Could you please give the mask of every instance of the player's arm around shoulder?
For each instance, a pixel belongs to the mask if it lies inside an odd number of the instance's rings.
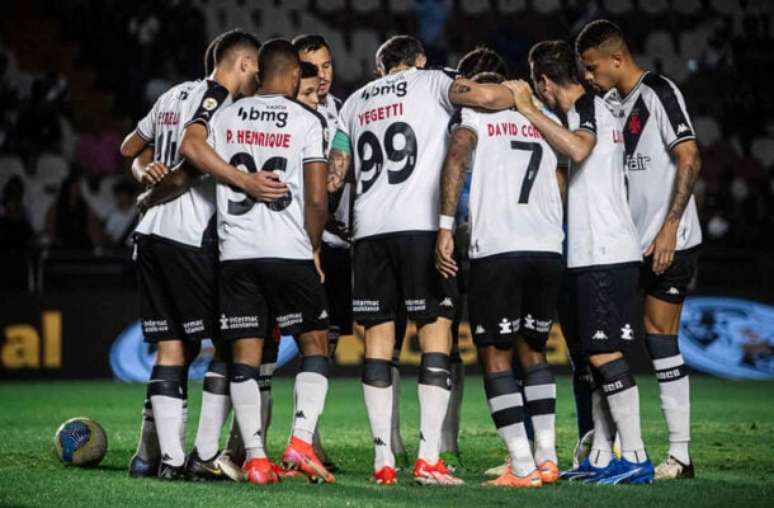
[[[585,121],[579,122],[579,127],[572,130],[564,127],[553,119],[542,112],[533,94],[529,84],[521,80],[507,81],[503,84],[512,92],[514,101],[519,112],[527,118],[542,134],[548,142],[558,152],[576,163],[583,162],[590,154],[596,144],[596,121],[591,117],[593,125],[585,125]],[[572,111],[568,116],[572,115]]]
[[[462,106],[473,107],[490,110],[500,110],[507,109],[514,106],[512,95],[506,87],[500,84],[488,83],[478,83],[465,78],[459,78],[454,80],[449,89],[448,94],[450,102],[457,106]]]
[[[463,123],[453,129],[451,133],[445,159],[443,164],[441,180],[441,200],[439,224],[435,251],[436,267],[444,277],[454,276],[458,272],[458,267],[454,258],[454,240],[453,233],[455,213],[464,181],[464,177],[471,155],[477,144],[477,135],[474,129],[473,122],[469,121],[469,117],[476,114],[465,110],[463,114]]]

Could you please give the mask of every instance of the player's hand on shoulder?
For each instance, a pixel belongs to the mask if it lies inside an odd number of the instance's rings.
[[[260,201],[269,202],[275,201],[286,196],[288,192],[287,185],[280,181],[279,177],[274,173],[270,171],[257,171],[256,173],[244,173],[244,190],[255,199]]]
[[[522,113],[531,112],[540,110],[539,104],[540,104],[534,96],[530,85],[525,80],[511,80],[503,82],[503,85],[509,89],[513,95],[515,107]]]
[[[444,278],[454,277],[458,270],[458,266],[454,258],[454,237],[452,231],[442,228],[438,230],[435,252],[435,263],[438,270]]]
[[[141,182],[146,185],[151,186],[160,182],[169,172],[169,168],[163,163],[159,161],[152,161],[145,167]]]
[[[662,227],[651,246],[645,251],[645,257],[653,255],[652,270],[655,274],[659,275],[665,272],[673,262],[675,253],[677,238],[677,232],[679,224],[667,221]]]

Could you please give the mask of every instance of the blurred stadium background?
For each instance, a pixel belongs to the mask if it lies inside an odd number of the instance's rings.
[[[136,279],[130,257],[132,227],[138,215],[132,204],[139,189],[128,177],[128,164],[119,156],[119,142],[162,92],[175,83],[203,75],[202,53],[211,37],[236,26],[254,31],[261,39],[316,31],[329,38],[335,57],[334,94],[342,98],[374,75],[374,51],[388,35],[401,32],[417,34],[425,44],[432,64],[454,66],[464,52],[482,43],[505,56],[513,76],[527,77],[526,54],[532,43],[545,38],[574,37],[586,21],[609,16],[623,27],[644,66],[665,73],[681,86],[694,120],[704,161],[696,191],[705,238],[693,294],[720,297],[685,307],[694,317],[685,321],[700,354],[716,346],[711,372],[723,374],[723,363],[753,367],[760,377],[774,377],[772,308],[762,304],[774,302],[774,100],[769,88],[774,72],[774,2],[746,0],[223,0],[137,1],[64,0],[57,2],[32,0],[4,3],[0,42],[0,269],[3,296],[0,379],[112,377],[142,379],[150,358],[136,327]],[[354,366],[360,362],[361,341],[350,336],[339,349],[339,364]],[[119,335],[126,339],[118,355],[133,364],[111,366],[107,356]],[[552,362],[566,363],[559,329],[552,340]],[[463,326],[463,350],[466,363],[475,364],[475,351]],[[403,359],[409,364],[419,360],[408,341]]]

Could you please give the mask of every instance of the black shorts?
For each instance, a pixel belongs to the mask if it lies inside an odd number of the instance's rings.
[[[216,245],[199,248],[188,246],[166,239],[145,235],[135,235],[136,244],[135,261],[137,265],[141,324],[146,343],[176,339],[190,341],[199,341],[205,338],[217,339],[217,289],[218,255]]]
[[[560,254],[538,252],[534,253],[510,253],[471,260],[469,303],[471,326],[474,342],[477,347],[494,346],[500,349],[508,349],[512,347],[517,336],[521,336],[534,351],[544,351],[551,328],[557,303],[562,267]]]
[[[686,297],[688,287],[697,270],[699,246],[676,252],[672,263],[662,275],[656,275],[652,270],[653,256],[645,258],[640,274],[640,285],[647,295],[674,304],[682,304]]]
[[[222,261],[220,269],[220,336],[226,340],[252,337],[269,339],[276,323],[283,335],[295,335],[314,330],[326,330],[329,325],[327,304],[324,290],[312,260],[247,259]]]
[[[356,321],[366,325],[396,319],[399,306],[405,306],[408,319],[417,322],[431,322],[440,317],[453,319],[458,302],[457,277],[444,279],[435,267],[434,256],[436,232],[404,232],[361,239],[355,243],[353,259],[354,273],[353,304],[353,316]]]
[[[576,351],[579,344],[581,350],[588,354],[606,353],[622,351],[635,342],[637,326],[637,281],[639,273],[639,263],[566,271],[562,287],[564,293],[560,301],[560,315],[562,331],[571,350]]]
[[[352,334],[352,270],[350,249],[345,247],[334,247],[323,243],[321,249],[321,263],[325,278],[324,286],[329,307],[330,319],[331,326],[337,327],[342,335]]]

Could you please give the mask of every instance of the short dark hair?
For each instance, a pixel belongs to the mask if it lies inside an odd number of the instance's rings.
[[[598,19],[589,23],[584,27],[576,38],[575,47],[576,52],[580,55],[588,49],[596,48],[605,43],[611,40],[619,40],[625,47],[625,40],[623,36],[623,32],[620,27],[611,21],[604,19]]]
[[[273,76],[291,71],[295,68],[299,66],[300,62],[297,51],[290,41],[286,39],[277,38],[266,41],[261,48],[259,52],[258,62],[259,72],[259,79],[263,81]]]
[[[205,76],[209,76],[213,71],[215,67],[215,49],[224,34],[220,34],[212,39],[206,49],[204,56],[204,64]]]
[[[470,79],[477,74],[484,72],[491,72],[503,75],[507,75],[507,67],[502,57],[493,50],[485,46],[479,46],[464,55],[457,64],[457,71],[464,77]]]
[[[487,71],[478,73],[470,78],[473,81],[483,84],[489,83],[492,84],[498,84],[506,81],[506,77],[501,74],[496,72],[490,72]]]
[[[577,58],[570,44],[561,40],[552,40],[550,41],[543,41],[533,45],[529,52],[528,61],[532,68],[532,76],[535,81],[544,75],[557,84],[563,86],[580,82]]]
[[[414,37],[407,35],[396,35],[387,40],[378,48],[375,59],[377,67],[385,72],[388,72],[395,67],[399,65],[406,65],[413,66],[417,58],[421,55],[425,55],[425,51],[421,42]]]
[[[316,51],[324,47],[330,52],[330,46],[324,36],[317,34],[302,34],[292,38],[292,43],[298,52],[305,51]]]
[[[308,78],[317,77],[319,73],[317,66],[308,62],[300,61],[301,75],[302,79]]]
[[[219,36],[219,41],[216,43],[214,51],[214,63],[217,66],[235,50],[246,47],[253,48],[257,51],[261,48],[261,44],[256,36],[240,29],[235,29],[224,33]]]

